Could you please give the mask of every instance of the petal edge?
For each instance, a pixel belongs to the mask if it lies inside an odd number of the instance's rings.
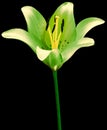
[[[21,10],[25,18],[27,24],[28,32],[29,32],[40,39],[41,41],[41,37],[43,36],[44,31],[46,27],[46,22],[44,18],[40,12],[33,7],[31,6],[25,6],[21,8]]]
[[[35,49],[39,43],[40,46],[40,41],[31,35],[26,31],[22,29],[18,28],[14,28],[16,29],[11,29],[2,33],[2,35],[1,33],[2,37],[10,39],[14,39],[19,40],[25,43],[30,47],[31,47],[34,52],[35,50]]]
[[[94,17],[89,17],[91,18],[87,18],[79,22],[79,23],[76,28],[77,34],[77,39],[80,39],[84,37],[88,31],[90,31],[93,27],[103,24],[105,21],[100,18]]]
[[[51,50],[45,50],[41,48],[38,46],[37,45],[36,52],[37,56],[39,60],[43,61],[44,60],[48,57],[51,52]]]

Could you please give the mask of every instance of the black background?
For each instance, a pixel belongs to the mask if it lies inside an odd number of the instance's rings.
[[[0,36],[0,109],[1,107],[0,116],[1,120],[0,129],[9,129],[13,130],[20,129],[36,129],[40,130],[44,129],[49,130],[57,130],[56,112],[55,103],[54,89],[52,75],[51,70],[41,62],[37,58],[30,48],[25,44],[20,41],[11,39],[5,39]],[[106,126],[106,101],[107,103],[106,89],[107,85],[106,80],[107,71],[106,62],[106,56],[107,52],[106,47],[107,42],[106,38],[107,32],[106,23],[97,27],[96,27],[89,32],[86,36],[94,38],[95,42],[95,46],[90,47],[86,48],[82,48],[76,52],[70,60],[66,62],[58,72],[61,108],[62,122],[62,126],[63,130],[72,129],[72,130],[79,129],[101,129]],[[66,0],[11,0],[0,0],[0,33],[6,30],[17,27],[21,28],[26,29],[26,25],[25,20],[20,9],[26,5],[30,5],[34,7],[41,12],[46,19],[48,19],[59,5]],[[76,24],[81,20],[87,17],[98,17],[104,19],[106,22],[107,16],[107,10],[105,0],[100,1],[96,0],[71,0],[74,4],[74,12],[75,16]]]

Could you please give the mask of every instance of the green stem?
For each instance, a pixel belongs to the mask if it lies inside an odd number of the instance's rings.
[[[55,93],[56,103],[57,117],[57,121],[58,125],[57,123],[58,127],[58,130],[62,130],[61,125],[61,118],[60,105],[59,94],[58,85],[57,72],[58,71],[53,71],[53,77],[54,81]]]

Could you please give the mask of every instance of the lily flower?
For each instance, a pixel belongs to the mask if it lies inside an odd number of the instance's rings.
[[[31,6],[25,6],[21,8],[21,10],[25,18],[27,25],[27,31],[23,29],[19,28],[11,29],[2,33],[3,38],[8,38],[20,40],[27,44],[34,52],[37,56],[39,60],[40,60],[47,65],[53,70],[55,71],[59,69],[66,61],[70,59],[75,52],[79,49],[83,47],[88,47],[94,45],[94,39],[87,37],[85,37],[86,33],[94,27],[98,25],[100,25],[104,23],[104,22],[105,21],[100,18],[94,17],[90,17],[85,19],[81,21],[76,26],[75,22],[74,13],[73,11],[74,7],[73,3],[69,2],[65,2],[58,7],[51,17],[48,23],[46,23],[46,21],[40,12]]]

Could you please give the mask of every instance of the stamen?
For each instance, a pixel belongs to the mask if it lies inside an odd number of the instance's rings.
[[[52,47],[52,49],[57,49],[59,44],[59,41],[60,41],[60,36],[61,36],[61,33],[62,31],[59,32],[59,34],[58,34],[58,22],[59,22],[59,19],[60,17],[59,16],[56,16],[54,17],[54,25],[51,33],[50,27],[48,27],[47,31],[48,29],[49,37],[50,37],[51,47]],[[64,20],[62,20],[62,25],[61,26],[64,26]],[[62,30],[62,29],[61,30]]]
[[[57,42],[59,43],[60,38],[61,34],[61,31],[58,36]]]
[[[54,38],[55,42],[57,40],[58,30],[58,26],[59,16],[55,16],[55,32],[54,30],[55,34],[55,40]]]

